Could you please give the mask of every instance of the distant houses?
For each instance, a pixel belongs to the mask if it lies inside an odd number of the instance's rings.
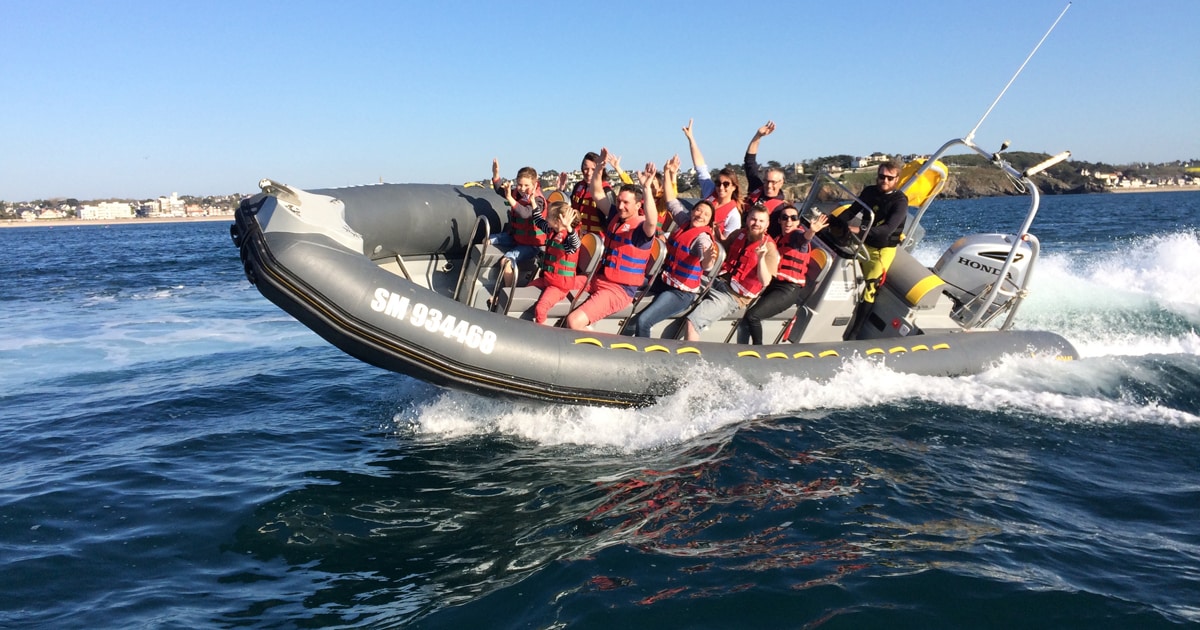
[[[0,215],[13,216],[27,222],[75,218],[86,221],[107,221],[143,218],[175,218],[215,216],[232,216],[242,195],[207,197],[201,199],[181,197],[176,192],[171,195],[142,201],[109,201],[85,203],[81,204],[76,200],[9,204],[0,205]]]
[[[851,167],[854,169],[866,168],[884,163],[891,159],[889,155],[879,152],[875,152],[869,156],[861,157],[854,157],[851,162]]]
[[[1084,167],[1079,173],[1085,177],[1091,177],[1101,182],[1107,189],[1133,189],[1179,187],[1188,187],[1200,185],[1200,179],[1191,176],[1186,174],[1172,177],[1150,178],[1145,178],[1134,175],[1130,176],[1118,171],[1110,172],[1091,171]]]

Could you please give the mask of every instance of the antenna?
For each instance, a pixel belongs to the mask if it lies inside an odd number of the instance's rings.
[[[1058,17],[1043,36],[995,99],[972,130],[967,135],[964,139],[966,142],[970,143],[979,127],[980,127],[996,105],[1032,58],[1037,51],[1057,25],[1071,5],[1069,1]]]

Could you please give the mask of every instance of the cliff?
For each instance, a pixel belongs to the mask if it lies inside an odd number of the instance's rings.
[[[994,168],[986,167],[960,167],[952,170],[946,186],[941,195],[945,198],[972,198],[1023,194],[1005,174]],[[1105,192],[1102,184],[1096,180],[1068,182],[1048,174],[1042,174],[1033,178],[1042,193],[1047,195],[1092,193]]]

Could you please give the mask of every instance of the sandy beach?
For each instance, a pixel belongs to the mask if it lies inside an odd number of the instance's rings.
[[[234,222],[234,215],[224,215],[193,217],[163,217],[107,220],[51,219],[30,221],[18,220],[0,220],[0,228],[55,227],[64,227],[141,224],[164,223]]]
[[[1153,187],[1144,187],[1112,188],[1107,191],[1120,194],[1129,193],[1142,193],[1165,192],[1189,192],[1200,191],[1200,186],[1157,186]]]

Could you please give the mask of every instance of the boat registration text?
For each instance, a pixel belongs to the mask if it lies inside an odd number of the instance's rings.
[[[413,302],[409,298],[395,294],[383,288],[377,288],[369,305],[372,310],[423,329],[431,333],[441,333],[444,337],[455,340],[471,349],[476,349],[485,354],[490,354],[494,349],[496,338],[495,333],[449,315],[445,315],[438,309],[429,307],[421,302]]]

